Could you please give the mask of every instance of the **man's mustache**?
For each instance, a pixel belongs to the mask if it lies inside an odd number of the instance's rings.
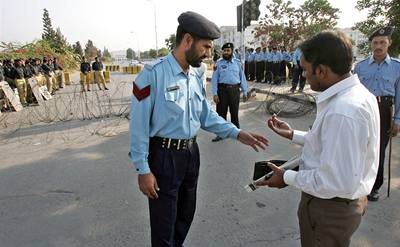
[[[382,52],[384,50],[380,49],[375,49],[374,52]]]

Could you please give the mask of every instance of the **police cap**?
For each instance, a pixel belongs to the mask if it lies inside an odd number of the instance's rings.
[[[188,11],[183,13],[178,17],[178,21],[181,28],[185,31],[191,34],[200,38],[206,39],[210,39],[212,40],[217,39],[220,37],[221,33],[219,29],[216,24],[207,19],[203,16],[197,13],[190,11]]]
[[[225,43],[222,47],[222,50],[226,48],[230,48],[233,49],[234,47],[233,43],[227,42],[229,43]]]
[[[387,27],[380,28],[374,31],[369,37],[369,41],[372,41],[373,38],[377,36],[386,36],[391,37],[392,34],[394,30],[394,27],[392,26],[385,26]]]

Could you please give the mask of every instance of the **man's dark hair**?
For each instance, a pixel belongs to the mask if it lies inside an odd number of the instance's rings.
[[[352,42],[344,33],[340,32],[326,31],[319,33],[302,43],[299,47],[303,54],[304,59],[308,62],[312,64],[313,72],[314,73],[317,66],[322,65],[328,66],[334,73],[340,76],[350,72],[352,64],[353,57],[352,46]]]
[[[185,34],[188,33],[193,37],[194,41],[196,41],[200,39],[200,38],[186,31],[179,25],[178,25],[176,33],[176,46],[180,45]]]

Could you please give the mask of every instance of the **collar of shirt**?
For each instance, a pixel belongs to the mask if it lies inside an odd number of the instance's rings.
[[[384,62],[386,62],[389,66],[391,62],[391,58],[388,54],[384,60]],[[369,63],[369,65],[375,62],[375,60],[372,54],[369,59],[368,65]]]
[[[173,55],[171,51],[166,57],[166,58],[170,64],[172,69],[175,76],[180,74],[181,72],[184,75],[195,75],[195,74],[192,67],[190,65],[189,67],[189,71],[186,73],[182,68],[176,59]]]
[[[360,82],[357,75],[353,75],[343,80],[336,83],[321,93],[316,97],[316,103],[319,104],[327,100],[333,96],[344,90],[346,90],[348,88],[356,85]]]

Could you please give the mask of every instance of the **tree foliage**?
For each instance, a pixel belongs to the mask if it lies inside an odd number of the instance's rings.
[[[98,49],[96,48],[91,40],[88,40],[87,44],[85,46],[85,51],[84,49],[85,56],[87,59],[92,60],[97,56],[98,56]]]
[[[293,7],[291,1],[287,0],[271,0],[273,1],[266,6],[267,12],[263,18],[259,21],[259,25],[255,28],[254,37],[260,39],[262,46],[273,45],[284,45],[290,49],[294,48],[295,43],[299,40],[306,39],[319,32],[328,29],[332,29],[337,24],[339,9],[332,7],[327,0],[307,0],[298,8]]]
[[[128,48],[126,52],[126,58],[130,60],[134,59],[135,55],[135,52],[132,50],[134,49]]]
[[[353,28],[359,30],[367,37],[375,30],[382,27],[387,25],[391,25],[400,28],[400,5],[399,0],[358,0],[357,3],[356,8],[361,11],[364,10],[368,12],[366,20],[356,23]],[[392,36],[393,43],[389,49],[389,53],[393,56],[399,56],[400,52],[400,33],[396,28]],[[369,44],[368,40],[359,47],[363,53],[366,54],[370,52]]]
[[[73,46],[73,50],[75,54],[79,55],[81,58],[83,55],[83,50],[81,45],[79,41],[77,41]]]
[[[170,51],[174,49],[176,46],[176,38],[175,34],[171,34],[169,38],[165,39],[165,43],[168,48]]]

